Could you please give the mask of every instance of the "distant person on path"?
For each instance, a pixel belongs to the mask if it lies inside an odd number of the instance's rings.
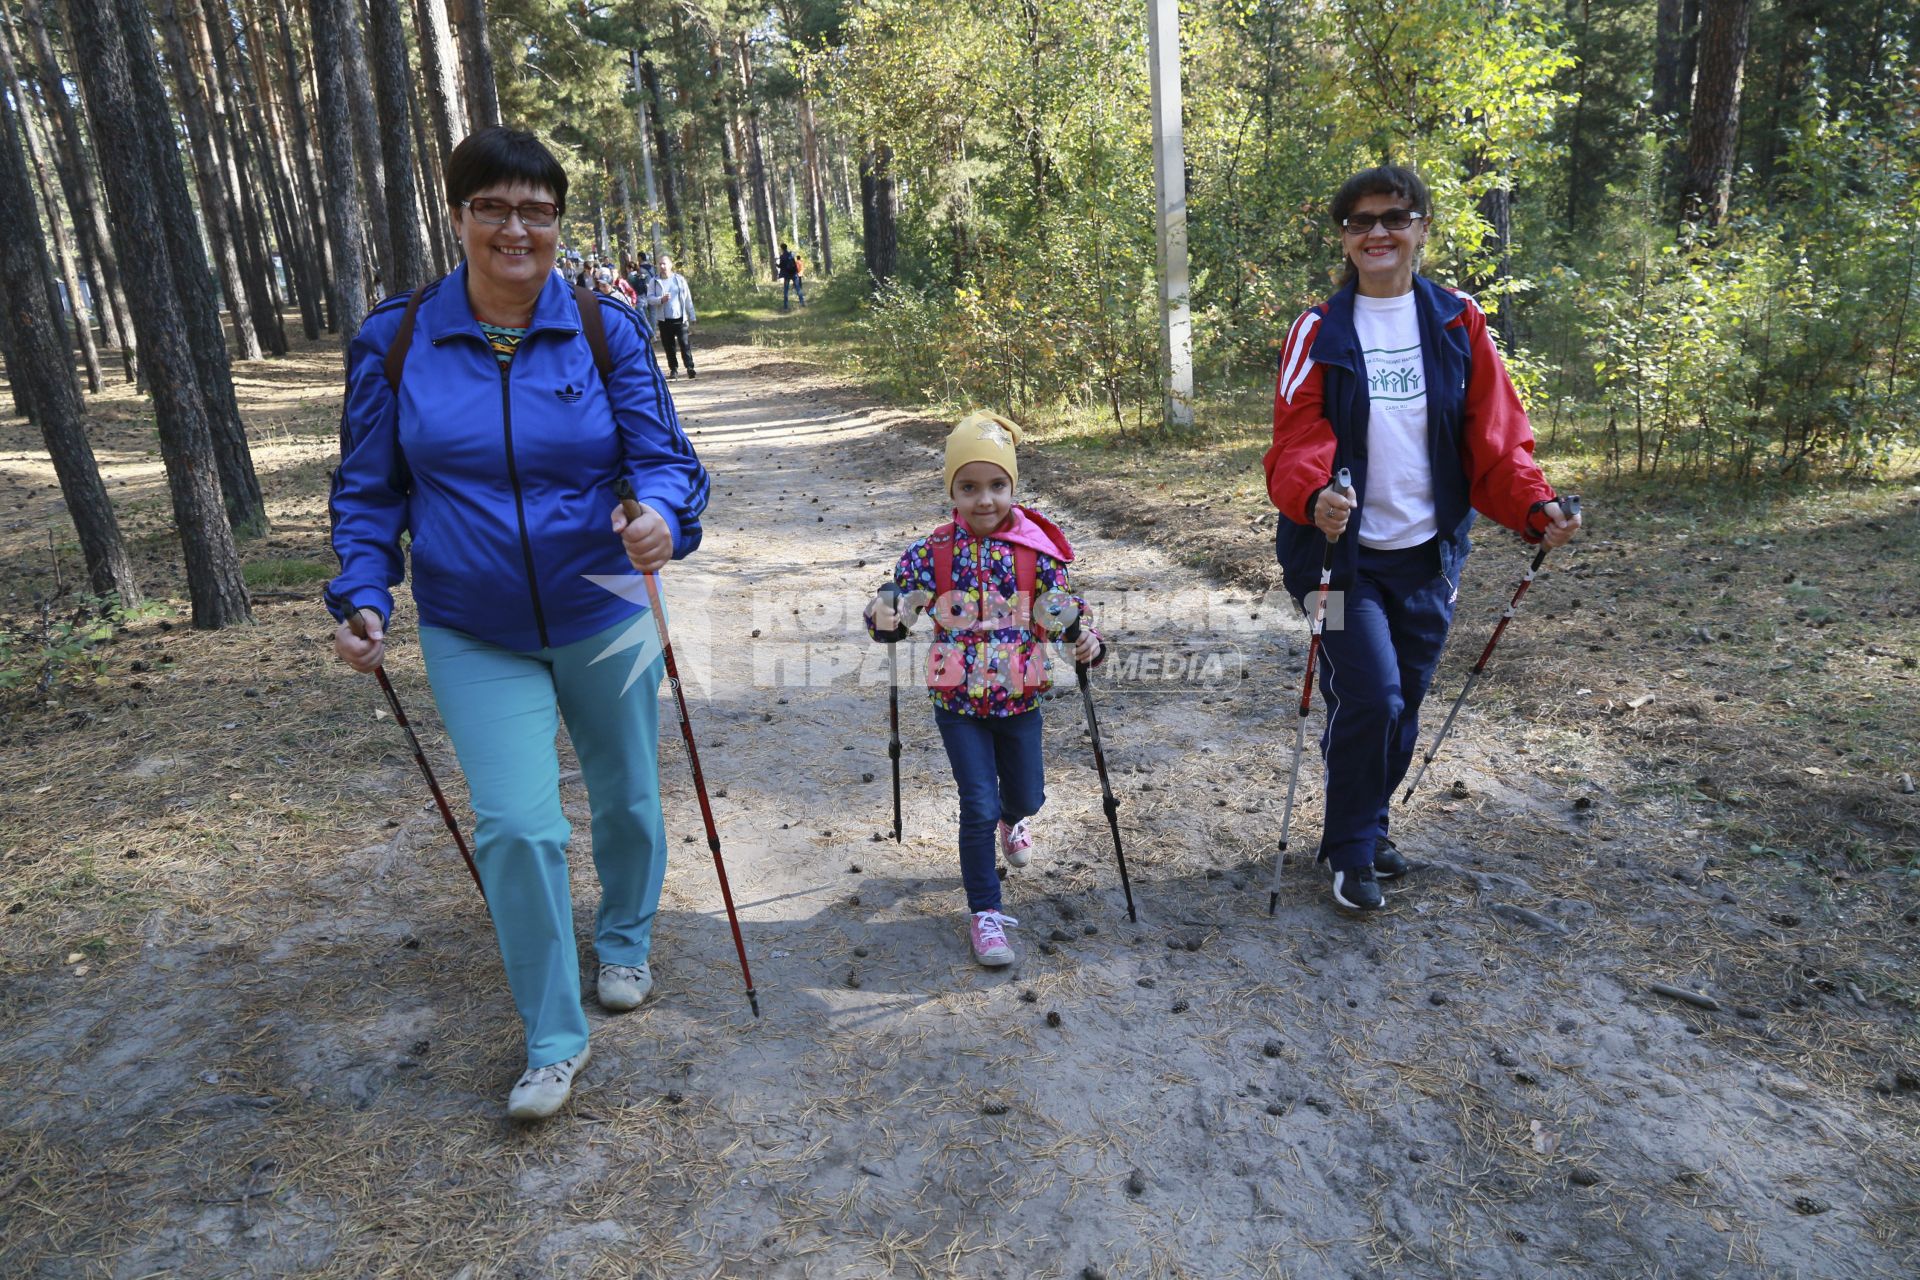
[[[477,822],[474,851],[510,988],[525,1030],[526,1069],[507,1098],[510,1117],[543,1118],[562,1107],[589,1054],[567,863],[570,826],[562,810],[555,733],[564,719],[592,802],[592,852],[602,889],[594,938],[599,1003],[612,1012],[636,1008],[652,987],[648,952],[667,858],[657,775],[659,656],[636,672],[632,661],[594,661],[632,627],[645,608],[587,577],[651,572],[699,547],[710,483],[675,415],[637,315],[612,296],[581,296],[552,271],[567,173],[535,135],[494,127],[475,132],[452,151],[445,169],[447,209],[464,251],[463,265],[436,283],[379,304],[363,324],[349,352],[341,460],[331,492],[332,543],[342,569],[325,590],[338,657],[364,673],[383,661],[408,534],[420,647],[435,701],[465,773]],[[612,368],[603,383],[580,307],[598,307]],[[628,479],[647,508],[641,520],[626,522],[614,486]],[[367,632],[358,638],[344,621],[356,611]],[[474,957],[455,974],[491,972]],[[398,370],[386,365],[404,331]]]
[[[1557,548],[1572,538],[1581,521],[1567,518],[1533,459],[1534,434],[1476,302],[1415,272],[1433,214],[1427,184],[1411,169],[1388,165],[1360,172],[1343,183],[1330,206],[1347,261],[1346,280],[1334,295],[1295,321],[1282,348],[1271,447],[1263,459],[1270,498],[1281,513],[1276,549],[1288,594],[1307,602],[1317,590],[1328,539],[1335,538],[1331,588],[1341,594],[1342,624],[1329,611],[1320,675],[1328,722],[1320,744],[1326,765],[1324,824],[1319,859],[1330,865],[1335,907],[1364,914],[1385,905],[1378,881],[1404,875],[1410,866],[1388,835],[1389,803],[1416,750],[1420,706],[1446,641],[1476,510],[1534,542]],[[1352,501],[1330,486],[1338,468],[1352,470]]]
[[[657,319],[658,329],[669,367],[669,378],[677,376],[680,362],[684,358],[688,379],[697,378],[689,343],[690,332],[695,320],[695,312],[689,286],[685,278],[674,270],[672,260],[663,252],[658,261],[658,269],[650,287],[649,299]]]
[[[786,243],[782,241],[777,266],[777,274],[783,283],[782,311],[788,310],[789,289],[796,296],[802,308],[806,306],[803,284],[803,264]]]
[[[899,610],[880,597],[867,610],[868,634],[879,641],[927,609],[935,619],[927,680],[936,719],[959,793],[958,857],[970,916],[969,941],[975,961],[992,968],[1012,963],[1015,957],[1004,930],[1018,921],[1004,914],[994,846],[1012,868],[1028,866],[1035,847],[1028,820],[1044,806],[1041,696],[1052,684],[1051,643],[1040,628],[1040,599],[1054,592],[1072,601],[1069,613],[1083,622],[1071,656],[1097,665],[1106,651],[1086,614],[1084,601],[1070,595],[1068,568],[1074,553],[1060,529],[1036,511],[1015,504],[1019,427],[997,414],[978,411],[960,420],[947,439],[943,477],[953,521],[914,542],[900,558],[891,580],[901,595]],[[957,615],[946,604],[961,601],[970,607]]]

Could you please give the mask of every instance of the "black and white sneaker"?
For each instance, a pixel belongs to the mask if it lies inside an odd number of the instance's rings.
[[[1381,880],[1395,879],[1406,874],[1412,869],[1412,865],[1398,850],[1391,839],[1383,837],[1377,843],[1373,856],[1373,869],[1376,877]]]
[[[1372,867],[1351,871],[1334,871],[1332,879],[1331,892],[1336,907],[1349,913],[1362,914],[1376,912],[1385,906],[1385,898]]]

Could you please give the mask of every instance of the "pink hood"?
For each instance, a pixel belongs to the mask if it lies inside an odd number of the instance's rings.
[[[1052,521],[1038,512],[1015,504],[1007,522],[988,536],[988,540],[999,540],[1028,547],[1051,557],[1064,564],[1073,562],[1074,554],[1063,532]],[[952,515],[956,529],[968,529],[966,523],[956,508]]]

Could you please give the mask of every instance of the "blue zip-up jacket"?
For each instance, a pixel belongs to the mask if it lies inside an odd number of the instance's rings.
[[[1547,520],[1537,509],[1555,496],[1534,462],[1532,428],[1488,333],[1484,315],[1470,298],[1416,274],[1414,280],[1427,400],[1429,444],[1441,573],[1457,586],[1477,509],[1536,542]],[[1276,532],[1276,550],[1287,591],[1298,600],[1317,587],[1326,540],[1312,521],[1309,504],[1340,467],[1350,468],[1359,507],[1365,508],[1368,490],[1370,398],[1354,320],[1355,284],[1351,283],[1295,321],[1282,350],[1275,404],[1273,444],[1264,459],[1270,497],[1283,514]],[[1358,536],[1348,536],[1335,545],[1332,586],[1339,590],[1351,585],[1358,561]]]
[[[562,646],[599,632],[644,609],[585,577],[633,574],[620,539],[609,527],[616,481],[623,475],[672,532],[674,559],[696,549],[711,485],[680,424],[637,313],[616,297],[597,294],[613,368],[607,385],[602,383],[569,285],[551,275],[536,302],[531,323],[504,375],[468,304],[464,265],[426,287],[397,395],[385,376],[384,359],[402,320],[407,294],[386,300],[369,315],[350,347],[340,455],[330,497],[333,546],[342,567],[324,594],[336,619],[362,606],[391,617],[393,587],[405,576],[399,538],[410,532],[414,596],[420,622],[450,628],[518,652]]]

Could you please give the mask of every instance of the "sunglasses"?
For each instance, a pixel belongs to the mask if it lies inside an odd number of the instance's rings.
[[[1341,225],[1344,232],[1349,235],[1363,235],[1372,231],[1376,224],[1390,231],[1405,230],[1416,220],[1426,217],[1423,213],[1403,208],[1392,208],[1377,214],[1362,213],[1350,215],[1342,220]]]

